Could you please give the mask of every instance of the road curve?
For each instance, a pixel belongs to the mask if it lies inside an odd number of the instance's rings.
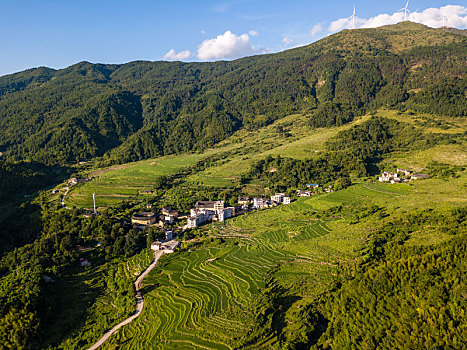
[[[148,274],[156,265],[159,258],[163,255],[163,251],[156,251],[154,255],[154,259],[150,265],[143,271],[134,283],[136,291],[136,302],[137,300],[136,310],[134,314],[118,324],[113,327],[102,336],[95,344],[91,346],[88,350],[93,350],[97,349],[113,334],[121,327],[128,324],[136,318],[140,316],[142,311],[144,307],[144,300],[142,294],[140,290],[140,285],[143,280]]]
[[[69,191],[69,187],[67,185],[65,188],[65,192],[62,198],[61,205],[62,203],[62,207],[65,207],[65,199]]]

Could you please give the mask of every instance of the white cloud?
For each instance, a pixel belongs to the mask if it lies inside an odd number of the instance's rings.
[[[428,8],[421,12],[413,12],[407,15],[407,20],[426,25],[430,27],[440,27],[444,25],[446,26],[458,28],[467,28],[467,8],[459,5],[448,5],[440,8]],[[355,28],[369,28],[398,23],[405,20],[404,12],[397,12],[392,14],[382,14],[366,19],[357,17],[355,21]],[[333,22],[332,22],[328,29],[329,32],[336,32],[345,29],[350,29],[352,25],[350,18],[341,18]]]
[[[250,36],[257,36],[260,34],[258,32],[254,30],[250,30],[249,33]]]
[[[282,39],[283,44],[286,46],[288,46],[293,43],[293,39],[290,38],[286,36]]]
[[[317,23],[319,24],[315,24],[310,31],[311,36],[315,36],[321,32],[322,32],[323,28],[321,23]]]
[[[191,53],[189,50],[184,50],[177,53],[176,52],[174,49],[170,49],[163,57],[163,59],[168,60],[184,60],[190,57]]]
[[[197,56],[201,60],[224,59],[232,59],[264,52],[267,50],[263,49],[256,49],[250,41],[250,37],[247,33],[238,36],[230,31],[226,31],[224,34],[218,35],[216,38],[204,40],[199,46]]]
[[[201,30],[200,33],[204,35],[206,34],[206,31],[205,30]]]

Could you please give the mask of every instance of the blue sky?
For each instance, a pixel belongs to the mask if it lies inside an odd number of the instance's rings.
[[[313,0],[282,1],[274,0],[184,0],[149,1],[137,0],[130,1],[46,0],[0,0],[0,76],[38,66],[61,68],[84,60],[96,63],[123,63],[135,60],[181,59],[187,61],[198,61],[235,58],[265,52],[275,52],[288,48],[313,42],[331,33],[352,26],[347,18],[351,15],[355,4],[357,11],[356,27],[375,26],[402,20],[404,15],[396,12],[405,5],[405,1],[370,1],[356,0],[352,2],[340,0],[317,1]],[[436,26],[444,24],[460,28],[467,28],[467,9],[462,1],[411,0],[408,8],[414,12],[408,19]]]

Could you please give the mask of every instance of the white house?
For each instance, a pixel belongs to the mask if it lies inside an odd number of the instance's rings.
[[[189,228],[196,228],[198,226],[199,222],[199,218],[196,216],[189,216],[191,217],[187,218],[187,223],[186,227]]]
[[[162,251],[166,254],[174,253],[180,244],[180,242],[172,240],[169,241],[165,242],[156,241],[152,243],[151,248],[154,251]]]
[[[283,197],[284,199],[285,195],[284,193],[277,193],[273,196],[271,196],[271,201],[278,203],[278,204],[283,202]]]
[[[222,222],[227,218],[233,217],[232,216],[232,207],[229,207],[222,210],[219,210],[217,214],[218,221]]]
[[[253,207],[256,209],[263,209],[265,205],[265,200],[262,198],[254,198],[253,201]]]
[[[397,173],[393,173],[384,171],[380,177],[377,179],[381,182],[388,182],[392,179],[396,179],[398,178],[398,174]]]

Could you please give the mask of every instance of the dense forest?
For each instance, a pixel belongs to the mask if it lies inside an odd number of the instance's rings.
[[[121,65],[94,64],[83,62],[58,71],[45,68],[34,69],[0,78],[0,153],[12,160],[32,160],[48,165],[63,165],[102,156],[107,163],[120,163],[173,153],[204,149],[224,139],[240,128],[257,128],[294,112],[310,115],[310,123],[313,127],[340,125],[365,112],[381,106],[387,106],[458,117],[467,115],[465,74],[466,37],[462,31],[455,32],[430,28],[407,22],[395,26],[343,32],[307,46],[275,54],[250,57],[230,62],[196,63],[164,62],[133,62]]]
[[[353,277],[346,281],[342,281],[342,287],[326,301],[323,309],[329,323],[326,333],[317,348],[322,349],[356,348],[369,349],[461,349],[465,347],[465,324],[464,315],[467,304],[465,297],[465,285],[463,281],[466,265],[465,235],[467,230],[466,223],[466,208],[446,212],[431,210],[411,214],[394,220],[375,233],[361,254],[360,264]],[[451,236],[444,241],[438,241],[421,245],[413,245],[409,243],[410,237],[422,230],[447,233]]]

